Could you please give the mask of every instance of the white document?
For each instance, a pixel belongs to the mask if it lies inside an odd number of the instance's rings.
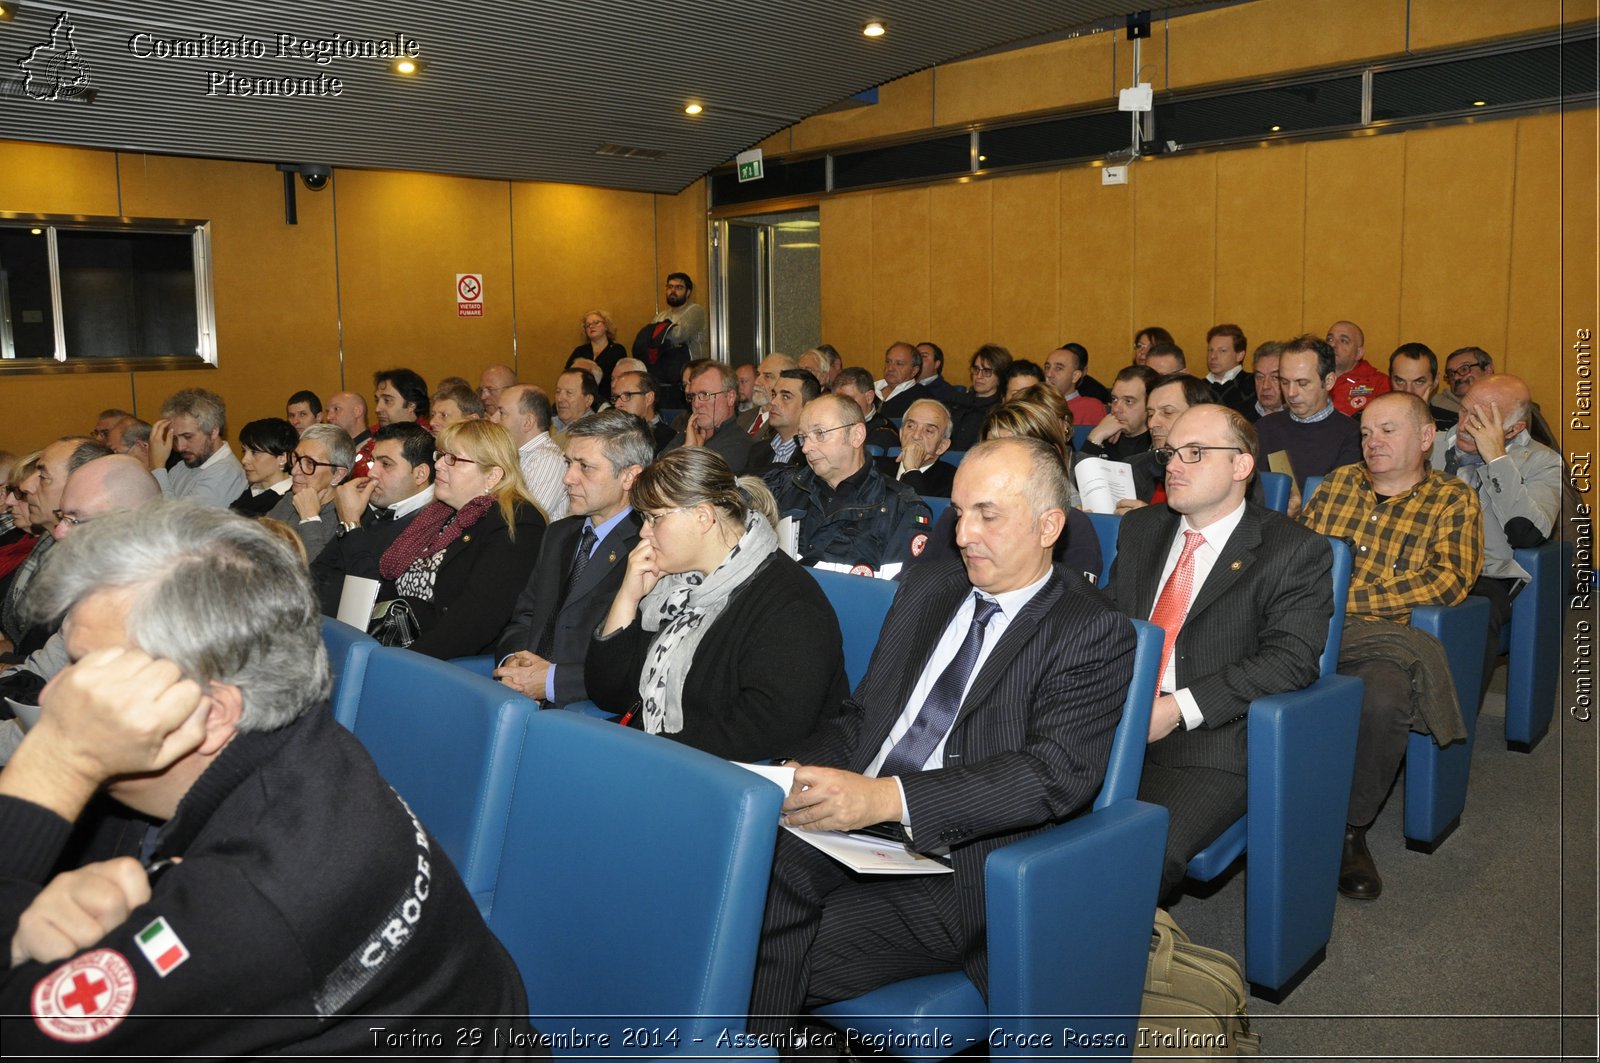
[[[775,530],[778,546],[793,559],[798,561],[799,557],[798,541],[799,529],[798,522],[792,517],[786,516],[781,518]]]
[[[836,572],[863,577],[892,581],[898,577],[903,567],[903,563],[894,561],[875,570],[866,565],[819,561],[813,567],[819,570]]]
[[[1077,459],[1074,464],[1074,475],[1082,497],[1083,507],[1091,513],[1114,514],[1117,502],[1136,497],[1131,464],[1095,457]]]
[[[809,831],[783,826],[794,836],[818,849],[846,866],[863,873],[892,874],[929,874],[952,873],[953,868],[910,850],[901,842],[834,831]],[[776,784],[787,794],[793,789],[795,768],[734,762]]]
[[[365,633],[370,625],[372,610],[376,602],[380,587],[379,581],[368,578],[347,575],[344,580],[336,619]]]

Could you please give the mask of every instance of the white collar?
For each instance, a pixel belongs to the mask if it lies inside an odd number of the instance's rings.
[[[1195,528],[1191,523],[1188,516],[1184,515],[1180,523],[1180,531],[1196,531],[1204,537],[1206,544],[1219,554],[1242,520],[1246,507],[1246,501],[1241,501],[1235,510],[1210,524],[1203,529]]]
[[[426,488],[389,507],[394,517],[398,518],[420,509],[434,500],[434,486],[430,483]]]

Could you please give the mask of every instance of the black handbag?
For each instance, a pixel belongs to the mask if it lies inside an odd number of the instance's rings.
[[[367,632],[383,646],[407,648],[420,636],[420,625],[409,603],[403,598],[375,604]]]

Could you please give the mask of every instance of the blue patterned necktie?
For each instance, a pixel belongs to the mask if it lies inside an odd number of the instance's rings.
[[[976,590],[974,615],[964,640],[953,658],[935,682],[911,726],[889,752],[877,774],[879,778],[921,770],[951,727],[959,709],[963,695],[982,648],[987,623],[1000,608],[998,603],[982,597]]]

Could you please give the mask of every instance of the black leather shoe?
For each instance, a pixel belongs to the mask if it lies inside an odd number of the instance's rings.
[[[1365,841],[1366,829],[1347,826],[1344,838],[1337,892],[1346,897],[1359,900],[1376,900],[1382,892],[1382,881]]]

